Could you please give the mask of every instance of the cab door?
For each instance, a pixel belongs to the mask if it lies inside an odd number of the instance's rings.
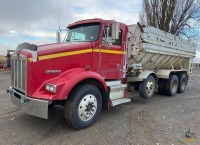
[[[104,79],[118,79],[122,78],[123,74],[123,60],[125,53],[123,50],[122,43],[122,31],[120,28],[119,37],[119,38],[115,40],[112,40],[111,34],[111,30],[112,30],[111,26],[104,26],[104,28],[102,40],[102,44],[100,48],[100,60],[99,58],[100,64],[100,73]]]

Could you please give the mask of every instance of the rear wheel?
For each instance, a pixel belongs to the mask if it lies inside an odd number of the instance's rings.
[[[143,82],[139,84],[139,93],[141,97],[147,99],[153,96],[155,91],[155,80],[153,76],[149,75]]]
[[[79,86],[73,90],[69,97],[71,97],[65,102],[64,116],[67,123],[77,129],[82,129],[90,126],[95,123],[97,119],[100,114],[102,106],[102,97],[100,91],[95,86],[91,85],[82,85],[80,86]]]
[[[178,93],[180,93],[184,92],[187,84],[188,79],[187,78],[186,74],[182,74],[178,75],[178,81],[179,79],[178,86]]]
[[[158,92],[161,94],[165,94],[165,83],[166,79],[159,79],[158,82]]]
[[[165,82],[165,91],[166,95],[170,96],[174,96],[177,92],[178,88],[178,77],[175,75],[171,75],[170,74],[169,79],[168,78]]]

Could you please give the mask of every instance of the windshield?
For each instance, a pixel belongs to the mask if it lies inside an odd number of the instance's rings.
[[[66,41],[75,42],[93,42],[97,40],[99,35],[100,25],[99,23],[92,23],[88,24],[84,24],[76,26],[69,28],[69,30]]]

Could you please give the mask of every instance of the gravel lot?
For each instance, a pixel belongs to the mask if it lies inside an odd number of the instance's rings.
[[[105,110],[102,111],[101,115],[96,124],[86,129],[78,131],[71,128],[66,124],[63,115],[63,107],[57,106],[52,107],[50,111],[50,119],[46,120],[28,115],[22,112],[9,101],[9,94],[6,94],[6,90],[9,88],[10,82],[10,75],[9,71],[0,71],[0,130],[0,144],[2,145],[45,144],[52,145],[50,144],[77,145],[131,145],[129,144],[138,145],[180,145],[185,144],[200,145],[200,71],[195,71],[190,77],[187,89],[184,93],[178,94],[174,97],[169,97],[157,94],[149,100],[142,100],[136,92],[132,97],[132,102],[111,108],[109,112]],[[185,133],[190,127],[193,138],[188,140],[185,136]]]

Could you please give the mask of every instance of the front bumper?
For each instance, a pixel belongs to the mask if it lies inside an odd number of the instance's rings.
[[[42,118],[48,119],[48,106],[50,101],[38,99],[31,98],[26,96],[15,90],[14,90],[11,86],[9,90],[10,94],[10,98],[11,102],[22,110],[26,112],[25,113]]]

